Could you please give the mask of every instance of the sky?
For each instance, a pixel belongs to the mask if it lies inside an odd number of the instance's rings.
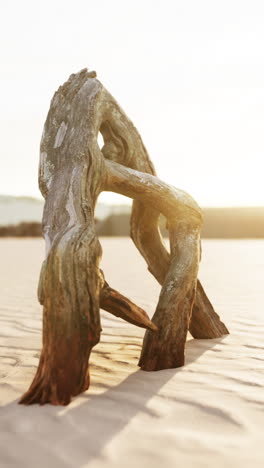
[[[264,167],[264,2],[236,0],[207,1],[201,0],[83,0],[68,1],[54,0],[37,1],[29,0],[11,0],[1,4],[0,35],[1,84],[0,88],[1,108],[0,194],[25,195],[41,198],[37,182],[40,138],[52,95],[70,74],[86,67],[97,72],[98,78],[119,103],[139,131],[161,179],[190,193],[201,206],[251,206],[264,205],[263,175]],[[123,198],[105,192],[100,199],[105,202],[122,202]]]

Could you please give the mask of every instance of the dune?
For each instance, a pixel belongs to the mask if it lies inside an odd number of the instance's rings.
[[[181,368],[149,373],[140,370],[137,366],[144,331],[102,311],[102,340],[94,349],[91,359],[91,386],[87,392],[77,397],[66,407],[41,406],[35,405],[28,407],[17,404],[19,398],[28,387],[35,373],[41,346],[42,309],[37,301],[36,292],[39,272],[44,253],[44,245],[42,239],[0,239],[1,302],[0,403],[0,466],[26,468],[33,467],[50,468],[71,467],[112,468],[135,467],[168,468],[172,467],[199,468],[208,467],[243,468],[264,466],[263,440],[264,364],[263,270],[264,264],[264,240],[207,240],[203,242],[203,256],[199,276],[212,302],[230,330],[230,335],[214,340],[195,340],[189,335],[186,347],[186,365]],[[109,283],[134,301],[152,315],[159,295],[159,286],[147,270],[144,262],[128,238],[102,238],[103,256],[102,265]]]

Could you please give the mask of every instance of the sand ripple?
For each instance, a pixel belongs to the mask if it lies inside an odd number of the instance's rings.
[[[135,468],[185,467],[200,468],[209,466],[231,468],[264,467],[263,445],[264,403],[263,289],[264,241],[205,241],[203,251],[204,259],[201,267],[200,276],[216,308],[228,325],[232,335],[218,340],[193,340],[190,336],[186,348],[186,365],[182,368],[150,373],[141,372],[137,366],[144,331],[102,312],[103,332],[101,341],[94,350],[91,360],[92,385],[89,391],[77,398],[66,408],[47,406],[24,407],[17,404],[17,399],[26,390],[35,372],[41,347],[41,309],[36,298],[38,276],[43,254],[43,246],[41,240],[0,240],[1,272],[0,345],[0,467],[47,467]],[[130,297],[152,315],[159,293],[159,287],[146,270],[144,263],[128,239],[102,239],[104,254],[103,267],[111,285]],[[129,271],[123,272],[123,264],[129,265]]]

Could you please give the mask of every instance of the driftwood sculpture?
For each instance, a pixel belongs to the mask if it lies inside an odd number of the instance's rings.
[[[39,283],[38,296],[43,308],[43,347],[36,375],[29,389],[19,402],[26,404],[32,403],[66,405],[73,397],[89,388],[89,359],[92,348],[99,342],[101,329],[99,309],[101,308],[138,326],[147,328],[139,364],[143,370],[151,371],[182,366],[184,362],[184,352],[187,330],[196,338],[216,338],[228,333],[224,324],[220,321],[197,278],[200,255],[200,233],[202,214],[198,205],[188,194],[163,182],[156,177],[154,168],[137,130],[114,99],[96,78],[96,74],[85,69],[71,77],[54,95],[46,121],[41,142],[39,173],[39,187],[45,199],[43,218],[43,232],[46,244],[46,258],[42,266]],[[145,259],[149,270],[162,286],[159,300],[152,322],[142,309],[108,285],[100,268],[102,250],[95,231],[94,211],[97,198],[101,191],[113,191],[134,199],[131,220],[131,236],[136,246]],[[167,219],[170,241],[170,253],[165,249],[157,223],[161,212]],[[103,135],[104,145],[100,151],[97,139],[99,131]]]

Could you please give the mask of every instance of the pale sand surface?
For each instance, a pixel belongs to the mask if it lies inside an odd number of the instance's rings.
[[[94,349],[91,360],[92,383],[88,392],[76,398],[68,407],[36,406],[26,407],[17,404],[18,397],[28,388],[35,373],[41,346],[41,308],[36,299],[37,280],[44,250],[42,240],[24,240],[6,239],[0,241],[1,302],[0,307],[1,332],[0,373],[0,467],[38,468],[83,467],[99,468],[148,467],[179,468],[222,467],[264,467],[264,390],[264,348],[263,339],[264,325],[263,294],[264,241],[224,241],[212,240],[203,242],[203,258],[199,275],[216,309],[229,327],[231,335],[219,340],[193,340],[190,336],[186,348],[186,365],[182,368],[150,373],[139,370],[137,363],[144,331],[102,312],[103,331],[100,344]],[[129,239],[101,239],[104,252],[102,265],[109,283],[131,298],[152,315],[159,293],[159,286],[147,271],[145,264]]]

